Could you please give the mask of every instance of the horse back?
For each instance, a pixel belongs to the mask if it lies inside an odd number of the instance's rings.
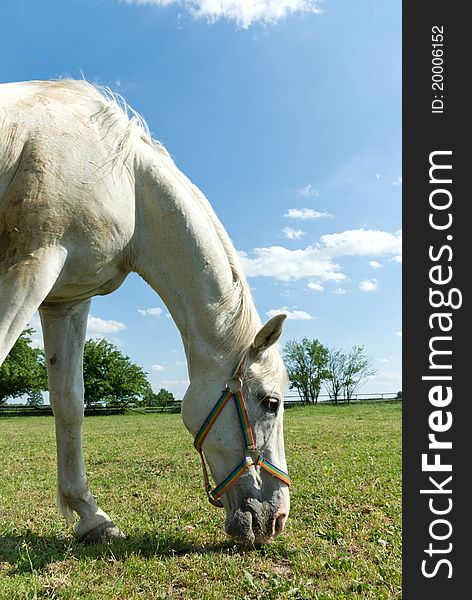
[[[80,82],[28,82],[30,83],[0,85],[0,264],[4,269],[21,260],[25,260],[40,248],[63,245],[70,256],[69,262],[76,270],[78,260],[82,263],[82,271],[98,272],[118,263],[133,234],[134,226],[134,179],[127,165],[116,159],[116,143],[127,124],[116,119],[106,131],[102,120],[95,120],[94,114],[107,111],[97,94],[93,94],[87,86],[80,86]],[[95,285],[98,281],[90,281],[90,285]]]

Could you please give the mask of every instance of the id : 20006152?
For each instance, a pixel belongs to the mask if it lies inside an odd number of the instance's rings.
[[[444,27],[436,25],[432,27],[432,91],[435,92],[431,105],[432,113],[437,114],[443,114],[444,110]]]

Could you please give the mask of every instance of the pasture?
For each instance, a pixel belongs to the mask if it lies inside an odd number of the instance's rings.
[[[0,599],[22,598],[119,599],[152,598],[240,599],[291,598],[297,599],[371,598],[401,598],[401,403],[368,403],[349,406],[292,408],[285,412],[285,434],[287,459],[293,482],[290,517],[285,531],[271,546],[247,550],[233,543],[223,532],[224,512],[209,505],[203,490],[199,458],[178,414],[133,415],[86,418],[84,426],[84,452],[91,488],[105,510],[128,536],[126,540],[90,547],[75,541],[55,507],[56,465],[53,418],[49,417],[17,417],[0,419]]]

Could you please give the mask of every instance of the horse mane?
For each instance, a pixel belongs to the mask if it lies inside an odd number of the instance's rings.
[[[203,193],[193,183],[189,182],[195,198],[207,215],[217,234],[225,252],[233,275],[233,286],[210,311],[211,315],[215,320],[221,314],[228,315],[221,327],[222,331],[230,332],[230,334],[221,336],[221,350],[238,363],[249,350],[261,325],[261,321],[255,307],[251,291],[234,246],[226,230],[215,213],[210,203]],[[276,381],[275,374],[282,380],[284,389],[288,384],[288,377],[284,363],[276,346],[271,346],[264,353],[264,361],[258,364],[260,368],[259,375],[271,375]],[[254,375],[250,370],[245,377],[246,382],[252,383]]]
[[[230,336],[222,336],[221,349],[228,356],[239,362],[249,350],[261,325],[260,319],[255,307],[252,295],[235,248],[226,230],[216,215],[209,201],[195,185],[191,183],[196,198],[208,216],[216,231],[227,256],[233,276],[233,286],[211,311],[215,318],[222,313],[228,315],[221,330],[230,331]],[[279,376],[283,383],[284,389],[288,384],[287,372],[276,345],[272,346],[264,352],[264,361],[259,364],[260,369],[259,376],[270,375],[276,380],[275,373]],[[249,383],[253,382],[254,374],[250,371],[246,374],[245,381]]]
[[[226,230],[216,215],[209,201],[195,185],[191,184],[192,189],[195,198],[199,203],[215,230],[226,254],[233,278],[233,285],[229,290],[211,310],[211,318],[215,318],[219,315],[225,315],[221,329],[231,333],[227,336],[221,335],[222,342],[221,347],[225,354],[238,360],[242,358],[241,354],[248,350],[261,324],[246,277],[242,269],[240,261],[234,246]]]
[[[111,149],[106,163],[100,166],[101,169],[119,166],[126,168],[132,174],[131,166],[136,146],[136,141],[140,139],[153,147],[154,145],[149,128],[144,118],[127,103],[123,96],[106,86],[88,82],[84,79],[80,80],[65,78],[51,81],[47,83],[59,90],[74,94],[84,102],[93,104],[90,118],[92,122],[101,132],[104,140]]]
[[[226,254],[233,279],[233,285],[217,304],[211,307],[209,318],[220,323],[221,333],[221,351],[238,361],[248,349],[261,325],[261,321],[255,308],[253,298],[234,245],[205,195],[191,182],[184,175],[187,187],[195,200],[200,206],[217,235],[223,250]],[[85,80],[62,79],[56,82],[69,90],[95,100],[97,110],[91,117],[103,131],[105,136],[113,141],[111,145],[113,149],[108,161],[114,165],[119,161],[129,168],[139,139],[149,144],[160,157],[174,161],[163,145],[158,141],[152,138],[150,130],[144,118],[128,104],[120,94],[113,91],[108,87],[90,83]]]

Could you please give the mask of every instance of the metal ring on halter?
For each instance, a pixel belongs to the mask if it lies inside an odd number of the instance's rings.
[[[239,377],[234,375],[232,376],[226,380],[225,387],[229,389],[233,392],[237,392],[235,391],[242,389],[242,379]],[[229,384],[231,382],[235,382],[236,384],[233,389]]]

